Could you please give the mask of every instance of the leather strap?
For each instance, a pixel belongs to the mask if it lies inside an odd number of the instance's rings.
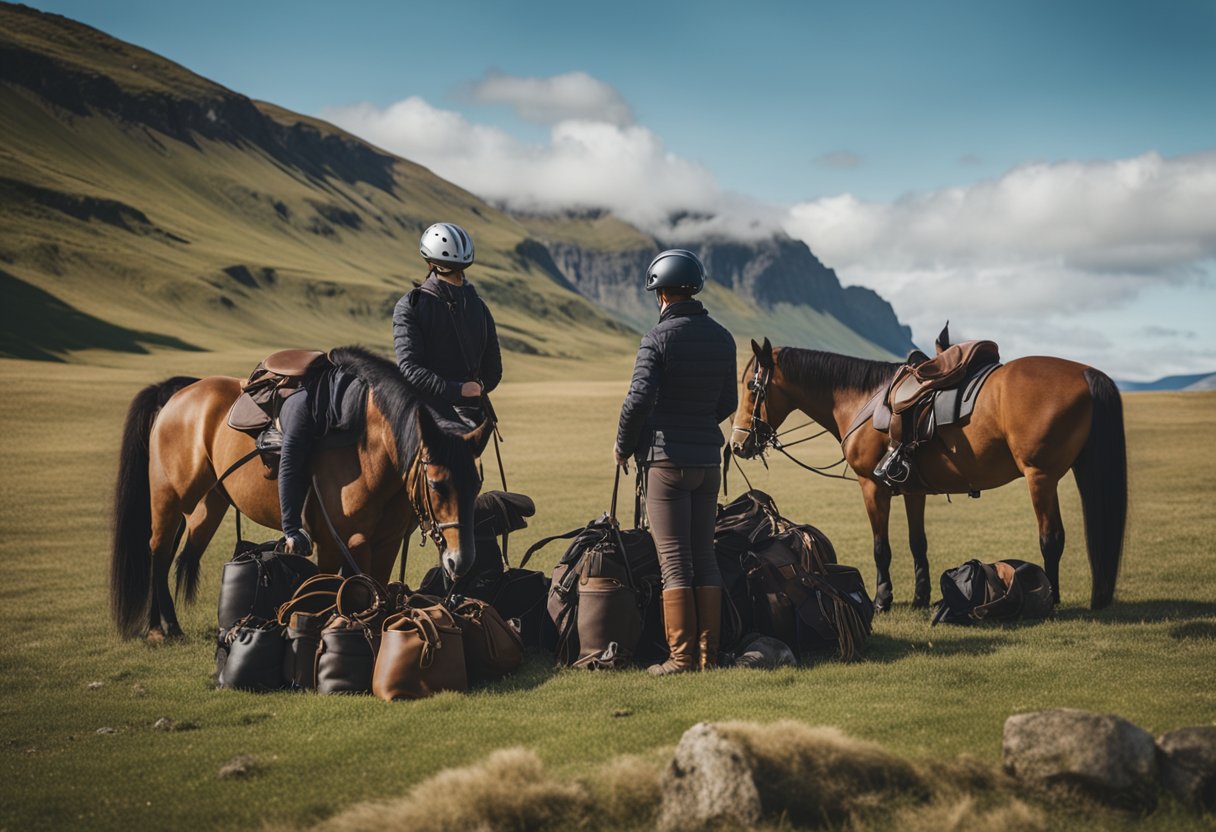
[[[331,535],[354,574],[359,575],[363,574],[353,556],[338,533],[334,524],[325,506],[315,474],[312,479],[313,489],[317,503]]]

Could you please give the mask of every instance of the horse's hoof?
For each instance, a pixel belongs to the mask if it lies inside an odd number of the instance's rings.
[[[874,601],[874,607],[876,612],[885,613],[890,611],[893,603],[893,598],[891,594],[879,594]]]
[[[149,644],[156,645],[160,645],[164,643],[166,639],[165,634],[159,627],[149,628],[146,639]]]
[[[172,624],[164,629],[164,636],[166,640],[176,640],[184,638],[184,633],[178,624]]]
[[[914,609],[926,609],[930,607],[930,601],[928,597],[916,597],[912,602],[911,607]]]

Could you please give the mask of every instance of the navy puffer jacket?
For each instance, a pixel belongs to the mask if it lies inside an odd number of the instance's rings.
[[[640,463],[663,462],[678,466],[715,466],[721,463],[721,446],[725,443],[719,424],[734,412],[737,404],[736,345],[730,333],[710,317],[700,301],[690,300],[670,304],[661,314],[659,323],[643,337],[635,364],[631,386],[621,410],[616,446],[622,454],[634,456]]]

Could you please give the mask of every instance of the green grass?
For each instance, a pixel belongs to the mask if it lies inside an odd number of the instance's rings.
[[[1069,542],[1062,565],[1064,603],[1056,620],[1027,627],[929,628],[926,614],[906,607],[912,584],[910,557],[896,545],[896,611],[877,620],[865,661],[850,666],[830,661],[775,672],[737,671],[655,680],[640,672],[593,674],[554,670],[537,654],[515,676],[480,692],[391,705],[375,699],[212,691],[208,686],[217,577],[234,540],[229,520],[206,557],[201,603],[182,611],[186,640],[159,648],[115,638],[106,608],[109,504],[123,410],[140,385],[174,373],[243,372],[258,355],[249,350],[218,353],[88,354],[91,365],[0,360],[0,469],[5,473],[0,518],[4,641],[0,654],[0,828],[249,828],[266,822],[307,823],[361,800],[402,795],[410,785],[443,768],[475,762],[495,748],[520,745],[536,750],[548,767],[566,776],[587,774],[618,753],[646,753],[670,745],[696,720],[789,718],[835,726],[920,760],[966,753],[996,763],[1004,717],[1024,709],[1067,706],[1119,713],[1154,732],[1212,721],[1216,711],[1216,584],[1211,563],[1216,453],[1203,438],[1214,426],[1216,394],[1141,394],[1126,397],[1133,497],[1130,532],[1116,604],[1098,615],[1085,609],[1089,583],[1075,488],[1067,481],[1062,491]],[[502,417],[510,485],[535,497],[540,509],[531,528],[513,538],[514,553],[542,535],[580,526],[608,506],[611,438],[630,367],[627,357],[586,363],[512,357],[496,405]],[[976,500],[933,498],[927,514],[934,575],[971,557],[1038,559],[1033,517],[1021,480]],[[753,484],[772,493],[785,514],[823,528],[845,561],[859,566],[872,582],[868,526],[856,485],[814,478],[778,458],[770,471],[748,463]],[[266,768],[250,781],[218,781],[219,765],[242,752],[259,755]],[[1149,828],[1207,828],[1167,807],[1146,821]],[[836,448],[818,440],[798,448],[808,460],[832,461]],[[414,580],[432,563],[435,550],[411,548],[410,574]],[[162,716],[198,725],[196,730],[162,734],[151,727]],[[561,552],[555,543],[536,564],[548,569]],[[1055,826],[1084,829],[1087,819],[1065,816]],[[732,494],[744,486],[734,472]]]

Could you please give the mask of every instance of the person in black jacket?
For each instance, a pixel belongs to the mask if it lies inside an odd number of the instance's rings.
[[[728,331],[712,319],[702,304],[692,298],[704,288],[705,270],[695,254],[679,249],[661,252],[647,268],[646,289],[656,292],[661,311],[658,324],[642,338],[635,364],[631,386],[621,410],[615,450],[616,464],[625,465],[631,455],[646,472],[646,508],[661,563],[664,625],[670,652],[668,660],[648,669],[657,675],[716,667],[720,633],[722,582],[712,544],[724,440],[719,424],[736,409],[736,344]]]
[[[403,296],[396,305],[393,317],[394,348],[399,368],[409,384],[422,395],[454,407],[461,418],[472,427],[480,424],[490,414],[485,396],[499,384],[502,374],[501,353],[493,316],[463,272],[474,260],[474,242],[464,229],[452,223],[437,223],[425,230],[420,242],[420,252],[431,268],[425,282]]]

